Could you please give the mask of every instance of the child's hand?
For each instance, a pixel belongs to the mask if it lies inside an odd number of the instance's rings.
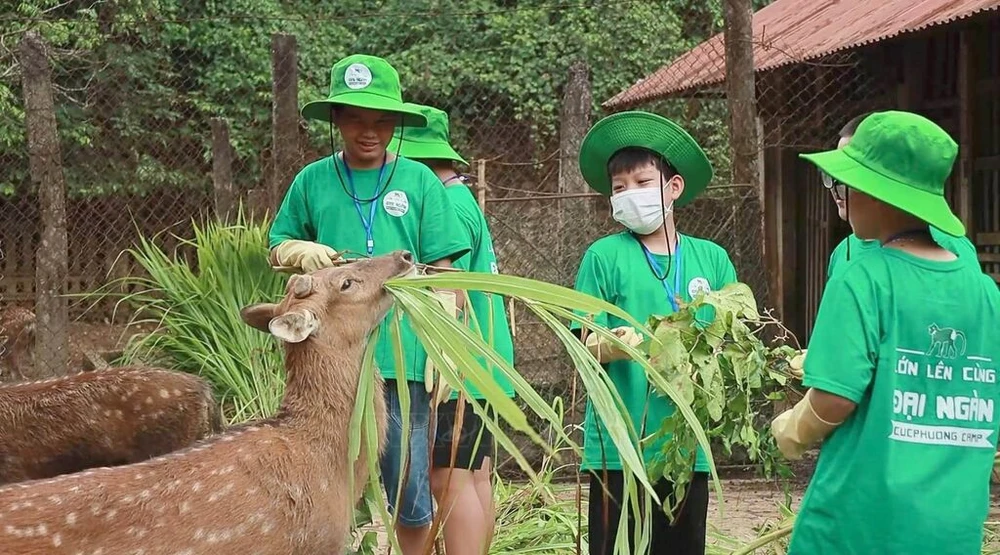
[[[621,360],[628,360],[630,356],[609,340],[595,333],[591,333],[587,338],[586,345],[594,357],[601,363],[606,363]],[[632,348],[636,348],[643,343],[642,336],[633,328],[624,326],[610,330],[624,343]]]
[[[804,377],[804,361],[806,356],[807,350],[802,350],[789,361],[790,374],[800,379]]]

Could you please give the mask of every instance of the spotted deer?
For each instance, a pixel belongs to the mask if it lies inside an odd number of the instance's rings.
[[[0,484],[47,478],[95,467],[123,465],[142,461],[188,447],[208,435],[222,431],[222,418],[210,384],[202,378],[186,373],[151,367],[130,366],[81,373],[47,380],[0,385]]]
[[[284,345],[287,386],[277,416],[233,429],[181,451],[138,464],[86,471],[45,481],[34,481],[0,488],[0,553],[192,555],[285,555],[338,554],[344,551],[354,507],[368,478],[364,446],[359,460],[352,465],[349,460],[350,421],[359,386],[361,367],[369,335],[383,320],[393,301],[383,285],[388,279],[414,272],[412,256],[404,251],[289,278],[284,299],[278,304],[254,304],[241,310],[243,321],[280,339]],[[377,449],[384,447],[386,417],[381,380],[377,378],[373,407],[378,429]],[[354,488],[348,491],[352,473]]]
[[[0,312],[0,381],[8,381],[20,379],[25,379],[24,369],[32,364],[35,333],[35,314],[29,309],[18,306],[10,306]]]

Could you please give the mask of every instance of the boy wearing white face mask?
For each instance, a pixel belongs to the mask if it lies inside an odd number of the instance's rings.
[[[593,190],[611,196],[614,218],[629,230],[599,239],[585,252],[574,288],[620,307],[639,321],[677,311],[680,300],[689,301],[700,292],[714,290],[737,280],[735,269],[725,249],[710,241],[676,232],[673,210],[687,204],[706,188],[713,175],[713,168],[695,139],[673,122],[651,113],[634,111],[614,114],[598,122],[589,132],[581,146],[580,165],[583,176]],[[616,449],[588,401],[585,422],[584,456],[580,469],[591,473],[589,505],[589,552],[593,555],[612,554],[624,488],[622,466]],[[614,346],[591,333],[585,343],[603,365],[623,400],[640,437],[652,434],[675,409],[670,399],[651,390],[642,368]],[[695,475],[685,495],[684,505],[672,526],[658,506],[653,511],[651,553],[704,555],[708,496],[708,465],[700,449],[695,462]],[[615,316],[601,313],[595,323],[614,329],[625,342],[636,347],[643,338]],[[642,446],[647,466],[659,458],[662,441]],[[661,501],[672,495],[672,484],[665,480],[653,485]]]

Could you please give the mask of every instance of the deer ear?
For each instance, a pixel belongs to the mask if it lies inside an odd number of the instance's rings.
[[[319,320],[311,311],[305,310],[298,310],[289,312],[276,317],[270,321],[269,328],[270,332],[276,337],[288,343],[299,343],[305,340],[314,332],[319,328]]]
[[[273,319],[277,305],[273,303],[257,303],[243,308],[240,313],[242,320],[250,326],[262,332],[269,333],[269,322]]]

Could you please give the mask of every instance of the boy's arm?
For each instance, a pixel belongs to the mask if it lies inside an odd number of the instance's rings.
[[[418,259],[422,262],[427,262],[433,265],[437,265],[446,259],[452,263],[471,251],[471,241],[465,228],[460,221],[454,206],[448,197],[444,187],[434,174],[428,168],[423,168],[424,196],[422,201],[418,242]]]
[[[716,286],[720,289],[726,285],[737,282],[738,280],[737,273],[734,265],[727,252],[723,250],[724,257],[720,274],[720,283]]]
[[[588,249],[585,253],[577,273],[574,284],[574,290],[614,304],[607,291],[608,276],[600,257],[592,250]],[[607,313],[602,312],[593,316],[594,323],[607,328],[609,320]],[[577,337],[581,337],[583,333],[583,327],[581,323],[574,321],[570,323],[570,328]],[[584,318],[588,317],[583,312],[575,311],[576,314]]]
[[[334,249],[316,242],[316,233],[306,201],[303,181],[301,172],[294,180],[285,195],[269,231],[269,262],[272,267],[290,267],[309,272],[331,265],[341,256]]]
[[[611,303],[615,302],[610,292],[609,274],[599,255],[589,249],[585,254],[576,278],[574,288],[578,291]],[[602,364],[630,358],[628,354],[622,351],[614,344],[605,338],[590,332],[586,337],[585,344],[591,354]],[[635,348],[642,343],[642,338],[636,330],[630,327],[618,327],[613,330],[621,341]],[[602,312],[593,316],[594,324],[607,328],[611,323],[606,313]],[[579,339],[584,335],[582,323],[573,321],[570,325],[571,330]],[[577,312],[582,317],[589,317]]]
[[[879,336],[876,297],[873,284],[869,282],[847,281],[838,277],[831,281],[824,293],[806,357],[803,384],[809,388],[806,395],[798,404],[772,421],[772,432],[782,453],[790,459],[797,459],[813,444],[825,438],[851,415],[872,381],[877,362]]]
[[[829,281],[834,275],[834,270],[836,266],[845,256],[845,251],[847,243],[851,237],[847,237],[837,244],[830,256],[827,269],[827,280]]]
[[[471,251],[471,243],[468,232],[460,220],[454,207],[449,198],[443,185],[429,169],[424,168],[424,193],[418,241],[419,250],[418,259],[422,261],[430,261],[429,265],[444,268],[454,268],[454,262]],[[440,296],[447,309],[453,309],[456,314],[464,305],[464,296],[455,291],[446,291]]]

